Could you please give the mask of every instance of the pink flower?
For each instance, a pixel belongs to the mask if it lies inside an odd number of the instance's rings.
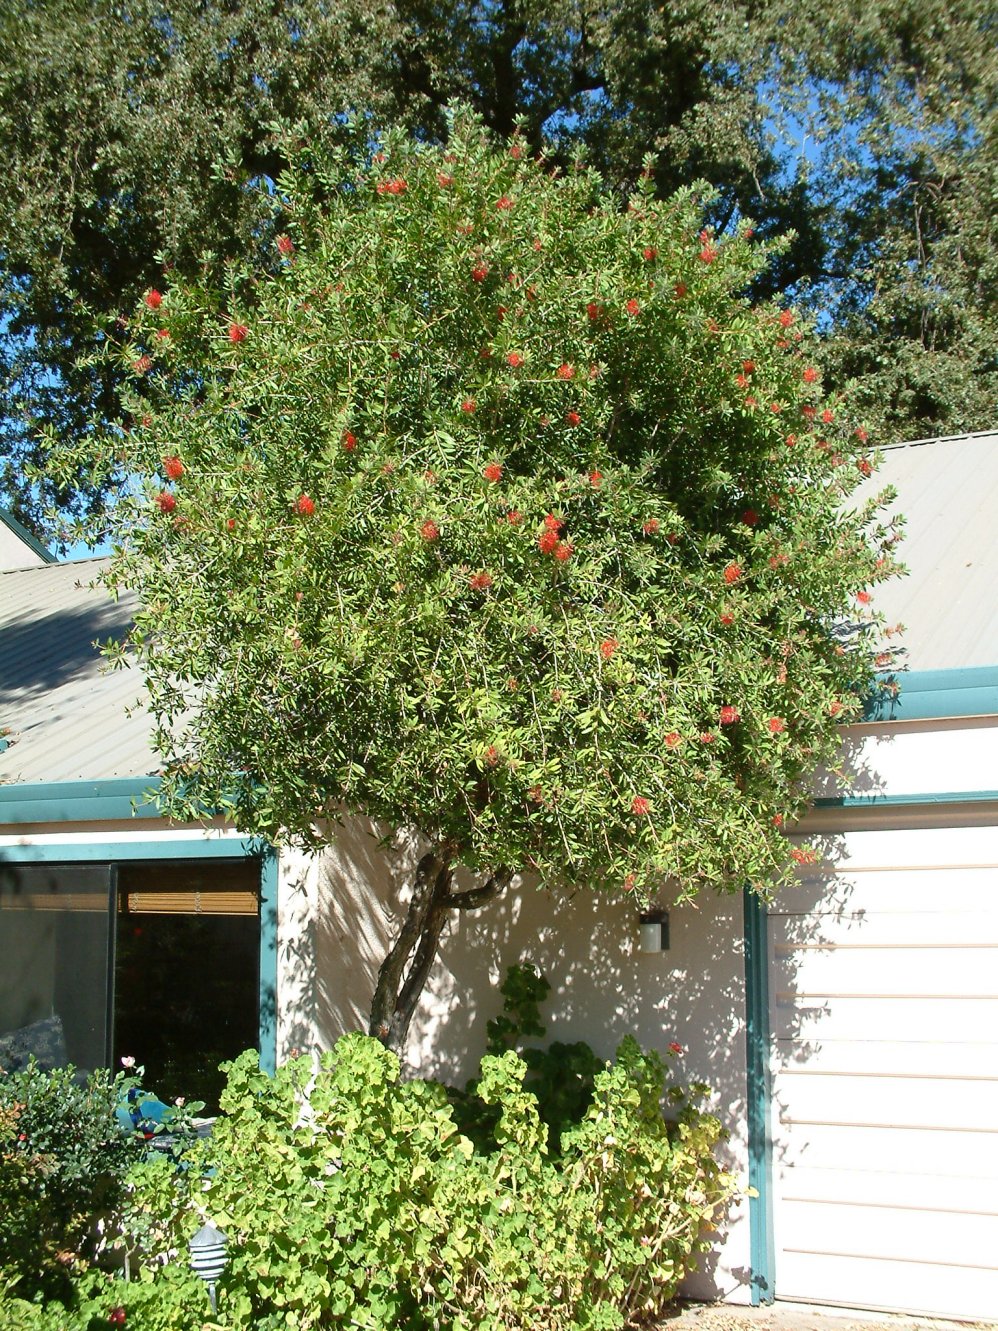
[[[493,580],[490,574],[484,571],[480,571],[472,575],[469,581],[470,587],[474,590],[486,590],[493,585]]]
[[[740,714],[737,708],[732,705],[725,705],[720,708],[719,715],[719,723],[723,726],[731,725],[737,723],[740,719]]]
[[[574,378],[576,372],[574,366],[568,363],[562,363],[558,368],[555,375],[561,380],[570,380]]]
[[[643,816],[648,814],[650,807],[649,802],[645,797],[637,796],[632,799],[631,812],[636,816]]]
[[[163,301],[163,296],[157,289],[151,289],[144,295],[144,301],[147,307],[151,310],[155,310],[159,309]]]
[[[785,722],[782,717],[774,716],[769,719],[768,724],[769,729],[772,734],[779,734],[784,732],[785,728]]]
[[[737,562],[731,561],[725,568],[723,572],[724,579],[726,584],[731,585],[739,581],[743,573],[741,566]]]
[[[155,501],[161,512],[165,514],[171,513],[176,507],[176,499],[174,495],[167,491],[162,491],[155,497]]]
[[[602,641],[599,647],[600,653],[605,660],[610,660],[619,646],[618,640],[614,638],[609,638]]]
[[[483,470],[483,475],[485,479],[492,483],[498,482],[502,477],[503,473],[503,469],[501,465],[497,463],[489,463]]]
[[[163,459],[163,470],[168,479],[175,481],[180,479],[183,475],[185,470],[184,466],[181,460],[178,456],[170,456]]]
[[[315,510],[315,505],[313,500],[307,493],[303,493],[295,502],[295,510],[299,515],[307,517],[313,515]]]
[[[133,1056],[123,1056],[120,1061],[123,1068],[127,1069],[131,1069],[135,1067],[136,1061]]]

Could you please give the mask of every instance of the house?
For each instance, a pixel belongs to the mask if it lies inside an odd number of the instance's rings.
[[[526,887],[453,924],[409,1038],[408,1062],[425,1074],[460,1083],[475,1065],[506,966],[531,959],[554,984],[546,1015],[549,1039],[585,1039],[606,1056],[627,1032],[659,1050],[678,1041],[677,1077],[712,1085],[712,1106],[730,1129],[729,1161],[759,1193],[736,1207],[690,1292],[744,1302],[798,1300],[963,1318],[992,1318],[998,1301],[998,921],[998,604],[992,518],[998,496],[998,432],[890,447],[879,479],[896,485],[909,526],[904,555],[912,574],[877,593],[889,620],[906,623],[904,671],[885,681],[865,720],[842,731],[851,780],[845,793],[822,781],[812,813],[793,834],[821,847],[825,858],[768,906],[753,894],[707,897],[671,909],[668,950],[641,952],[632,907],[586,894],[560,898]],[[131,1054],[155,1069],[160,1093],[213,1094],[210,1061],[255,1041],[265,1065],[366,1024],[366,1006],[415,855],[403,840],[383,848],[373,826],[353,822],[321,858],[274,851],[223,827],[168,826],[156,813],[147,721],[130,671],[101,674],[91,640],[124,632],[130,609],[89,586],[99,563],[47,564],[28,558],[0,575],[0,723],[12,731],[0,767],[0,1032],[59,1015],[69,1056],[83,1065]]]

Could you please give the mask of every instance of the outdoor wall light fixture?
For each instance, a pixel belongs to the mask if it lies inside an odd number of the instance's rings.
[[[670,946],[669,923],[669,915],[667,910],[654,910],[641,913],[639,917],[639,952],[651,954],[669,950]]]
[[[216,1302],[215,1283],[227,1264],[226,1235],[211,1224],[206,1224],[199,1229],[190,1242],[190,1264],[193,1271],[207,1286],[212,1312],[216,1313]]]

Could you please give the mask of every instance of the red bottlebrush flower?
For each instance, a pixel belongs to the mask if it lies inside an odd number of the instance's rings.
[[[658,533],[660,529],[660,524],[658,519],[652,518],[644,521],[642,528],[643,535],[654,535]]]
[[[506,360],[509,366],[515,369],[521,367],[524,363],[524,357],[519,353],[515,352],[511,352],[507,354]]]
[[[354,451],[357,445],[357,441],[356,436],[348,429],[343,432],[341,439],[342,446],[345,451]]]
[[[156,494],[155,501],[160,511],[165,514],[169,514],[173,512],[176,507],[176,499],[174,495],[166,490]]]
[[[715,261],[718,256],[718,249],[712,244],[708,244],[703,246],[699,254],[700,259],[704,264],[709,264]]]
[[[645,798],[640,796],[635,796],[632,801],[631,806],[631,813],[636,816],[644,816],[648,814],[650,807],[649,801]]]
[[[892,653],[886,651],[878,654],[875,659],[875,665],[880,668],[884,668],[890,666],[892,662]]]
[[[558,541],[554,548],[553,553],[554,558],[560,562],[567,562],[571,557],[574,552],[574,547],[571,542],[565,541]]]
[[[591,486],[597,489],[601,487],[603,479],[602,475],[598,470],[594,470],[589,473],[589,481]]]
[[[834,420],[834,413],[829,409],[827,408],[822,411],[821,419],[824,424],[831,424]]]
[[[665,745],[671,749],[678,747],[682,741],[682,737],[680,733],[676,731],[670,731],[664,738]]]
[[[783,410],[782,403],[775,401],[771,403],[771,410],[774,414],[778,414]]]
[[[747,359],[742,361],[742,370],[744,374],[750,375],[755,372],[756,366],[754,360]]]
[[[521,143],[513,143],[510,148],[510,156],[515,160],[521,160],[524,155],[524,149]]]
[[[733,561],[726,566],[723,572],[724,579],[726,584],[731,585],[737,582],[742,577],[743,571],[739,564]]]
[[[556,375],[558,379],[567,381],[575,378],[575,367],[568,363],[563,363],[557,368]]]
[[[784,566],[789,562],[789,556],[785,553],[781,553],[770,556],[768,562],[770,569],[775,571]]]
[[[748,508],[743,512],[741,520],[745,525],[754,526],[759,522],[759,515],[753,508]]]
[[[591,322],[596,322],[601,318],[603,311],[602,306],[595,302],[589,302],[586,307],[588,317]]]
[[[407,181],[402,178],[394,178],[390,180],[379,182],[376,187],[378,195],[399,195],[403,193],[407,190]]]
[[[579,413],[573,410],[572,410],[565,413],[565,420],[568,425],[574,427],[579,425],[581,421],[581,417]]]
[[[452,185],[454,180],[453,176],[438,171],[437,176],[438,183],[441,188],[446,188]]]
[[[496,312],[497,318],[499,322],[504,322],[507,311],[507,307],[503,305],[499,305]]]
[[[483,477],[492,483],[496,483],[502,478],[503,470],[501,464],[495,463],[489,463],[483,470]]]
[[[228,329],[228,337],[231,342],[236,343],[240,343],[245,340],[248,334],[248,327],[243,324],[235,322],[231,322]]]
[[[512,199],[505,195],[502,195],[496,203],[496,210],[503,211],[509,210],[513,207],[513,203]]]
[[[782,814],[776,813],[772,819],[772,824],[774,827],[781,828],[785,822]]]
[[[165,328],[161,328],[156,332],[155,336],[162,341],[166,341],[170,339],[170,334],[169,330]]]
[[[299,496],[295,504],[295,510],[299,515],[309,517],[315,512],[315,504],[311,497],[306,493]]]
[[[474,590],[488,590],[493,584],[493,580],[490,574],[484,571],[480,571],[472,575],[469,580],[469,586]]]
[[[669,1051],[676,1055],[682,1055],[684,1052],[683,1046],[677,1042],[674,1041],[669,1043]]]
[[[796,846],[791,849],[791,855],[795,862],[804,865],[811,865],[817,862],[817,854],[811,847],[798,847]]]
[[[638,315],[640,311],[640,307],[639,303],[635,298],[631,298],[626,303],[625,307],[627,314],[633,317]]]
[[[711,744],[715,742],[716,737],[713,732],[708,731],[706,732],[701,732],[699,736],[700,742],[704,744]]]
[[[871,594],[867,591],[863,590],[856,593],[856,600],[861,604],[865,605],[869,603],[871,599]]]
[[[475,399],[466,399],[462,402],[461,409],[463,413],[470,414],[475,412],[477,405]]]
[[[545,516],[544,525],[547,530],[559,533],[564,525],[562,520],[551,513],[549,513]]]
[[[871,476],[873,468],[871,462],[865,458],[857,459],[856,465],[859,472],[865,477]]]
[[[535,252],[540,252],[543,247],[543,243],[539,237],[535,237],[532,243],[532,246]]]
[[[735,376],[735,382],[736,386],[743,390],[748,388],[750,384],[749,378],[743,374],[740,373]]]
[[[804,405],[801,409],[803,417],[812,422],[816,413],[816,408],[812,405]]]
[[[770,733],[775,734],[783,733],[785,729],[785,722],[783,718],[776,716],[769,718],[768,725]]]
[[[835,700],[829,704],[828,711],[829,716],[834,717],[838,716],[843,711],[843,704],[839,700]]]
[[[792,311],[785,309],[779,314],[779,323],[782,328],[787,329],[793,325],[795,317]]]
[[[622,890],[626,892],[632,892],[636,885],[636,878],[634,874],[629,874],[625,876],[622,886]]]
[[[276,239],[276,247],[280,255],[285,258],[291,258],[295,252],[295,246],[293,241],[287,234],[281,234]]]
[[[650,246],[643,249],[643,259],[647,262],[653,262],[657,257],[658,253],[657,248]]]
[[[235,519],[231,517],[227,519],[226,526],[229,531],[233,531],[236,527],[236,523]]]
[[[538,537],[537,544],[538,548],[542,554],[548,555],[553,553],[559,542],[556,532],[550,530],[546,530]]]
[[[155,310],[159,309],[163,301],[162,293],[155,289],[151,289],[144,295],[144,301],[147,307],[151,310]]]
[[[620,645],[616,638],[607,638],[600,643],[599,650],[602,657],[606,660],[610,660]]]
[[[520,525],[522,521],[522,514],[517,510],[514,509],[509,511],[506,517],[507,522],[511,525]]]
[[[720,623],[726,627],[731,626],[735,621],[735,615],[730,611],[723,611],[720,616]]]
[[[681,282],[677,282],[674,286],[674,295],[676,299],[683,299],[687,293],[687,287],[685,283]]]
[[[865,444],[868,440],[868,432],[863,427],[859,427],[854,432],[855,436],[859,442]]]
[[[480,283],[484,281],[488,275],[489,270],[487,265],[483,262],[479,262],[471,269],[471,276],[475,282]]]
[[[425,520],[420,528],[420,535],[424,542],[428,543],[432,543],[438,540],[440,533],[438,525],[432,520]]]
[[[183,475],[185,470],[184,466],[181,460],[178,456],[170,456],[163,459],[163,470],[168,479],[175,481],[180,479]]]
[[[817,370],[813,367],[808,366],[804,370],[802,376],[804,382],[810,384],[816,382],[819,376]]]
[[[145,353],[137,359],[134,365],[134,370],[137,375],[145,374],[152,367],[153,363],[152,357]]]
[[[737,723],[740,719],[740,714],[737,708],[732,705],[725,705],[720,708],[719,715],[719,723],[723,726],[731,725]]]
[[[745,408],[754,409],[758,405],[755,396],[747,396],[744,401]]]
[[[797,435],[792,433],[787,435],[785,443],[787,447],[795,447],[797,440]]]
[[[485,752],[485,758],[486,764],[490,767],[495,767],[499,761],[499,752],[495,745],[489,745]]]
[[[563,690],[557,688],[551,689],[551,698],[554,703],[559,703],[563,700],[564,694]]]

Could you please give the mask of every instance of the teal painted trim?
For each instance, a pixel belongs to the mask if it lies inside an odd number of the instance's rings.
[[[13,783],[0,785],[0,824],[111,821],[138,817],[148,819],[162,816],[156,799],[160,779],[154,775],[136,778],[120,778],[98,781],[76,781],[53,783]]]
[[[876,690],[865,702],[863,718],[867,721],[892,721],[938,719],[962,716],[980,716],[998,714],[998,667],[987,666],[962,669],[886,673],[880,676]]]
[[[53,554],[22,524],[6,509],[0,507],[0,523],[6,526],[26,545],[46,563],[50,564],[58,562]]]
[[[279,861],[277,851],[269,845],[262,853],[261,862],[259,1004],[259,1048],[261,1069],[272,1075],[276,1070],[277,1048],[277,936]]]
[[[814,808],[844,808],[939,805],[998,802],[998,790],[964,791],[934,792],[890,795],[877,793],[838,797],[824,797],[813,799]]]
[[[238,838],[207,840],[169,838],[138,842],[120,840],[97,843],[0,846],[0,862],[39,863],[82,863],[105,862],[117,863],[148,860],[181,860],[260,858],[259,1035],[260,1067],[272,1075],[276,1066],[277,986],[277,918],[278,854],[273,846],[257,838]]]
[[[772,1207],[773,1191],[771,1110],[770,1035],[768,968],[768,919],[765,903],[747,886],[743,892],[746,1004],[748,1175],[750,1187],[758,1194],[749,1198],[751,1299],[753,1305],[773,1303],[775,1296],[775,1250]]]

